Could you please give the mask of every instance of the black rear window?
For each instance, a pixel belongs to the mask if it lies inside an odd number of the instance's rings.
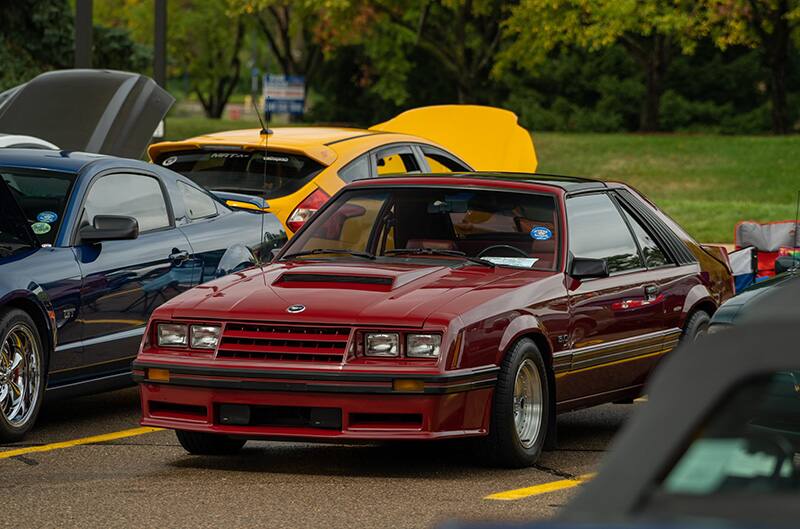
[[[156,163],[182,174],[200,185],[212,190],[242,193],[267,198],[276,198],[288,195],[298,190],[315,177],[325,167],[317,162],[305,156],[269,150],[265,158],[264,151],[230,151],[200,150],[165,154],[156,159]],[[266,177],[264,176],[266,162]]]
[[[11,194],[23,211],[25,219],[41,244],[52,244],[62,222],[64,209],[66,205],[74,179],[74,175],[65,173],[47,172],[21,172],[0,170],[0,174]]]

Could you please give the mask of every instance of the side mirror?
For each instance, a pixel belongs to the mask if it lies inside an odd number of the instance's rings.
[[[600,278],[609,276],[607,261],[603,259],[574,257],[572,260],[569,275],[575,279],[579,279]]]
[[[87,225],[82,227],[79,231],[79,238],[82,243],[95,243],[104,241],[121,240],[128,240],[137,239],[139,232],[138,222],[135,218],[127,216],[105,215],[96,215],[92,226]]]
[[[791,256],[781,256],[777,258],[774,265],[774,269],[776,274],[780,274],[796,268],[800,265],[800,261],[797,257],[789,255]]]

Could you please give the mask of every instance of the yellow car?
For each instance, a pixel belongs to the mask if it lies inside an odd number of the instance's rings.
[[[407,111],[390,120],[367,129],[321,127],[285,127],[270,129],[266,135],[258,129],[237,130],[199,136],[181,141],[152,144],[148,150],[151,161],[181,173],[225,199],[230,206],[259,208],[277,215],[291,237],[339,188],[356,179],[395,173],[438,173],[477,170],[534,172],[538,163],[530,133],[518,125],[516,114],[490,106],[446,105],[419,108]]]

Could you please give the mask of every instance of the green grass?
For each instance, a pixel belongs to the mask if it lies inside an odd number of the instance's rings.
[[[259,128],[260,126],[257,120],[251,118],[238,120],[220,119],[211,119],[203,117],[167,117],[165,124],[165,140],[179,140],[208,133],[230,130],[248,128]]]
[[[797,194],[800,189],[800,137],[761,137],[701,135],[566,134],[541,133],[533,135],[540,162],[539,171],[582,176],[626,182],[640,190],[687,229],[698,240],[706,242],[732,242],[735,222],[742,220],[770,221],[795,218]]]
[[[542,172],[584,176],[629,183],[646,195],[680,223],[697,239],[706,242],[732,242],[734,225],[739,220],[774,221],[794,218],[798,191],[800,187],[800,136],[786,137],[766,137],[698,135],[575,134],[535,133],[534,138]],[[210,132],[259,126],[252,118],[236,121],[170,117],[166,124],[166,139],[181,139]]]

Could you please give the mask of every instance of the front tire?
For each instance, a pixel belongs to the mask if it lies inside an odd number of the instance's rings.
[[[487,437],[483,439],[481,448],[484,456],[494,465],[510,468],[518,468],[530,466],[536,463],[544,446],[547,435],[551,412],[551,390],[545,365],[541,354],[534,342],[529,339],[521,339],[510,350],[503,361],[494,394],[489,433]]]
[[[21,440],[33,426],[39,414],[45,387],[45,368],[43,347],[36,325],[27,313],[18,309],[8,309],[0,311],[0,440],[9,442]]]
[[[247,440],[239,439],[235,439],[224,435],[190,431],[176,430],[176,435],[180,443],[187,452],[196,455],[230,455],[238,453],[245,444]]]

